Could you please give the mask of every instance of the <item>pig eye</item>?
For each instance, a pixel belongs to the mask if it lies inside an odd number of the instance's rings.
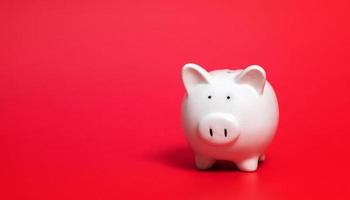
[[[230,96],[225,97],[228,99],[230,99]]]
[[[211,96],[209,94],[208,99],[211,99]]]

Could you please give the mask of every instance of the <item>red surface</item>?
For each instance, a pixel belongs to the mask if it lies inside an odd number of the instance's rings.
[[[350,137],[349,127],[350,26],[349,1],[221,1],[185,1],[181,2],[151,1],[37,1],[7,1],[0,4],[0,199],[143,199],[147,198],[178,199],[303,199],[350,199],[349,173]],[[279,98],[281,119],[277,135],[267,154],[267,159],[255,173],[243,173],[226,163],[220,163],[211,171],[203,172],[195,170],[192,152],[186,144],[180,122],[180,105],[184,91],[180,77],[181,66],[188,62],[195,62],[210,70],[222,67],[242,68],[252,64],[259,64],[265,68]]]

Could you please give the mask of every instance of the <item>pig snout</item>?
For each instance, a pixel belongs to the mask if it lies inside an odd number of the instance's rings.
[[[239,135],[239,126],[237,121],[234,116],[229,114],[223,113],[213,113],[205,116],[199,123],[199,136],[206,141],[212,144],[218,144],[216,145],[227,144],[235,141]]]

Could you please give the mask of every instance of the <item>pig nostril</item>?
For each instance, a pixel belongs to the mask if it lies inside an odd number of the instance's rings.
[[[227,129],[224,129],[224,134],[226,138],[227,136]]]
[[[213,136],[213,132],[211,128],[209,129],[210,135],[211,136]]]

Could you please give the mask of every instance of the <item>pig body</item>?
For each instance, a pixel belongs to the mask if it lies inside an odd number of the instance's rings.
[[[182,77],[186,92],[182,106],[182,119],[186,137],[195,154],[195,161],[197,168],[202,169],[210,168],[214,164],[216,160],[225,160],[234,162],[241,171],[254,171],[257,169],[258,161],[265,159],[265,150],[271,142],[275,134],[278,122],[279,115],[277,98],[272,87],[266,80],[266,75],[264,70],[260,67],[256,65],[250,66],[243,70],[230,70],[226,69],[213,71],[209,73],[199,66],[195,64],[186,64],[183,68],[182,73]]]

